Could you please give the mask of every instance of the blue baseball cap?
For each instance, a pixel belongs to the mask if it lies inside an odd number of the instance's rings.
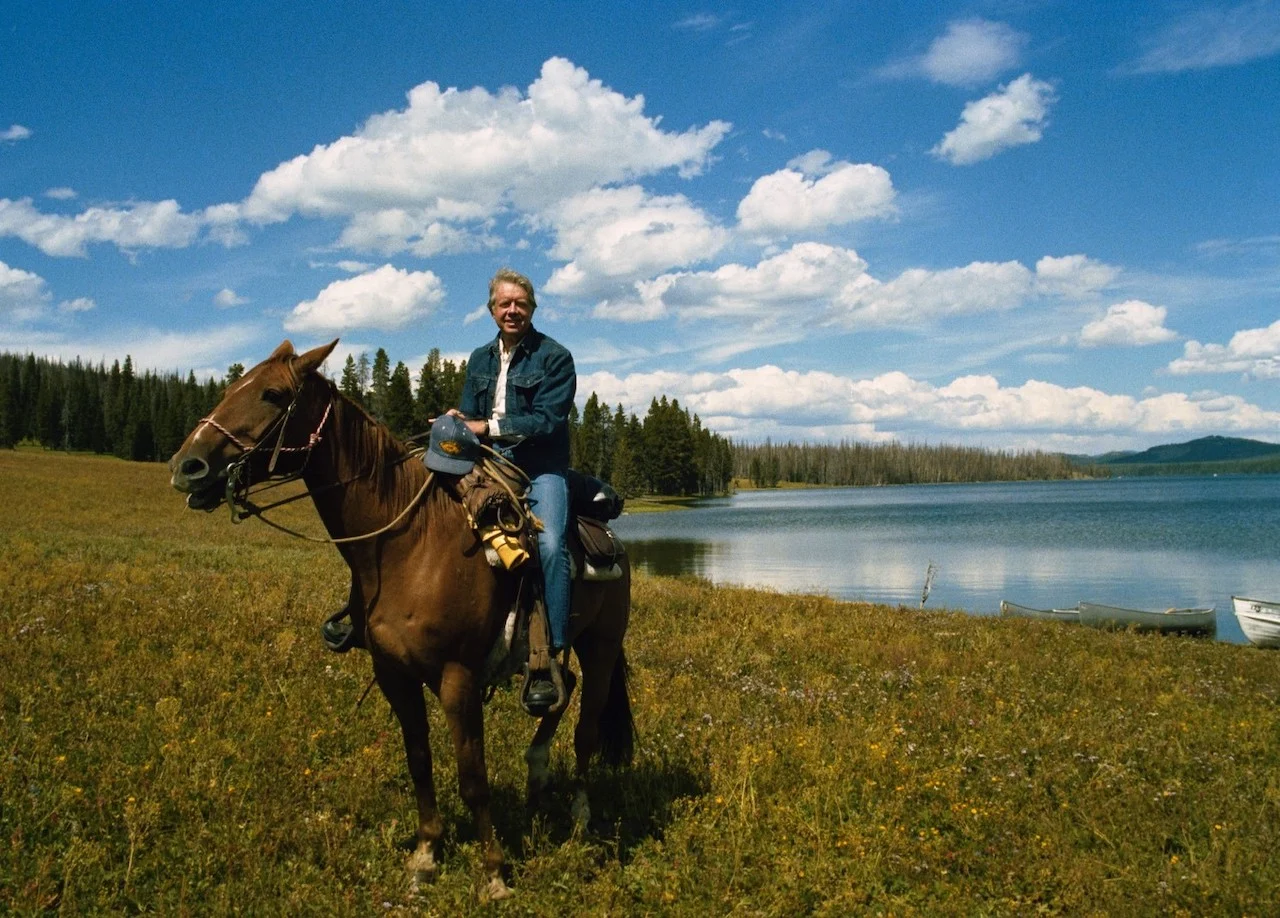
[[[477,460],[481,457],[482,449],[479,438],[469,429],[464,420],[453,415],[443,415],[435,419],[432,426],[429,445],[425,458],[425,464],[430,469],[447,474],[462,475],[470,471]]]

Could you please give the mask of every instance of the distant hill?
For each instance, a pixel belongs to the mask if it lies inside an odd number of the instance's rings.
[[[1156,446],[1142,452],[1118,456],[1096,457],[1095,462],[1111,466],[1234,461],[1253,459],[1265,456],[1280,455],[1280,444],[1241,438],[1210,436],[1183,443]]]
[[[1136,455],[1136,451],[1131,450],[1110,452],[1096,456],[1083,457],[1090,463],[1105,464],[1116,462]]]

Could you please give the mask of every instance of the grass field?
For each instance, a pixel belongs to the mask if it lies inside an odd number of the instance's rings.
[[[0,913],[336,915],[406,914],[733,915],[1275,914],[1280,878],[1280,654],[1237,645],[857,604],[638,576],[629,646],[639,743],[634,768],[599,775],[592,787],[595,813],[611,828],[591,836],[573,836],[566,792],[533,819],[523,811],[523,749],[533,726],[508,690],[488,706],[489,759],[499,833],[509,856],[515,897],[482,909],[476,898],[482,868],[468,813],[459,801],[443,719],[432,709],[433,742],[447,835],[441,880],[413,898],[404,871],[414,814],[398,730],[377,691],[355,709],[370,674],[367,657],[326,653],[316,626],[345,598],[345,571],[333,549],[301,543],[254,523],[186,511],[161,466],[23,450],[0,452],[0,636]],[[313,512],[301,501],[282,520],[318,531]],[[566,729],[553,759],[562,780],[572,765]]]

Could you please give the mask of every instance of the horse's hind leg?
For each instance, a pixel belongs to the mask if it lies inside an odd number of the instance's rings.
[[[609,687],[618,650],[609,642],[584,635],[574,644],[582,669],[582,692],[580,698],[580,712],[574,735],[575,765],[574,796],[571,805],[571,814],[577,828],[582,831],[587,830],[591,815],[587,791],[588,770],[593,756],[599,751],[601,743],[601,721],[609,696]]]
[[[483,706],[475,674],[462,666],[454,664],[446,667],[441,683],[439,695],[453,737],[458,769],[459,795],[472,812],[483,853],[487,884],[480,896],[486,901],[505,898],[511,894],[502,876],[504,857],[493,826],[484,748]]]

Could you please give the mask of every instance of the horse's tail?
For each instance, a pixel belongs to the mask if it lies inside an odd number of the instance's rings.
[[[629,668],[624,651],[620,650],[611,677],[609,691],[600,717],[599,728],[601,760],[606,764],[614,766],[631,764],[634,750],[635,728],[629,695]]]

